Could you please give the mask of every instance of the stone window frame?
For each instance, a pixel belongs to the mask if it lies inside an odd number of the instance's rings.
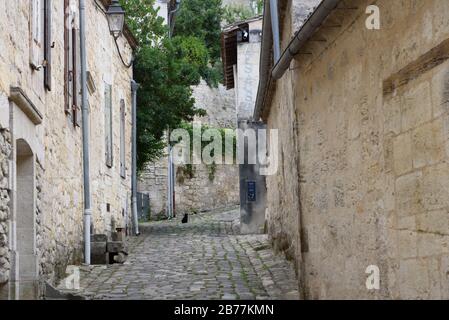
[[[120,174],[123,179],[127,178],[126,177],[126,104],[124,99],[121,99],[120,102]]]
[[[64,102],[64,109],[66,114],[70,116],[74,127],[81,127],[81,117],[82,113],[81,106],[81,72],[79,67],[80,57],[79,47],[80,35],[77,18],[77,13],[72,10],[73,0],[64,0]]]
[[[30,3],[30,31],[31,35],[30,48],[30,65],[34,70],[39,71],[42,67],[44,59],[43,54],[44,31],[44,0],[31,0]]]
[[[105,136],[104,134],[105,140],[105,160],[107,168],[113,168],[113,146],[114,148],[113,141],[113,110],[112,106],[113,94],[113,86],[105,82],[104,99],[104,122]]]

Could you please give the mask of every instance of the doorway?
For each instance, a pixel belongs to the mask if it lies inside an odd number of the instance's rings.
[[[17,255],[16,264],[17,262],[18,275],[17,279],[18,281],[19,299],[32,299],[36,297],[37,285],[37,266],[35,220],[35,174],[34,155],[30,147],[26,141],[19,139],[16,143],[16,205],[16,233]]]

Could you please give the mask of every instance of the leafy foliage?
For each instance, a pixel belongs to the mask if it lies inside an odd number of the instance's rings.
[[[251,2],[251,6],[237,5],[229,5],[225,6],[223,13],[223,21],[228,24],[232,24],[236,22],[246,20],[256,16],[262,14],[264,4],[263,0],[255,0]]]
[[[168,28],[164,24],[163,18],[157,15],[159,9],[154,8],[155,0],[120,0],[121,4],[125,10],[127,15],[126,21],[134,35],[139,41],[140,47],[151,46],[155,43],[157,43],[166,36]]]
[[[222,0],[190,0],[181,2],[181,6],[176,18],[176,22],[173,34],[177,37],[182,37],[186,39],[191,39],[195,38],[199,41],[203,43],[208,53],[208,58],[205,64],[202,65],[200,71],[201,77],[206,81],[209,86],[217,87],[219,82],[223,80],[222,68],[220,60],[221,52],[221,24],[223,12],[222,5]]]
[[[137,132],[138,168],[139,172],[143,169],[146,163],[156,160],[163,155],[166,144],[164,140],[165,133],[168,128],[177,128],[183,123],[192,121],[195,116],[205,116],[204,110],[195,108],[195,102],[192,96],[191,86],[198,85],[202,77],[211,86],[217,86],[222,78],[220,55],[221,14],[222,16],[221,0],[193,0],[183,1],[178,13],[173,38],[169,38],[169,30],[155,8],[155,0],[120,0],[127,13],[126,21],[139,43],[139,47],[135,52],[134,78],[141,85],[138,94]]]
[[[182,1],[181,6],[176,18],[176,22],[174,32],[175,36],[196,37],[202,40],[208,48],[212,66],[220,57],[221,20],[223,11],[222,6],[222,0],[190,0],[186,1]]]
[[[191,86],[199,84],[201,78],[198,65],[201,60],[207,59],[205,55],[206,51],[199,43],[176,41],[168,38],[168,29],[163,23],[163,19],[157,16],[157,10],[153,9],[154,0],[127,0],[122,3],[127,12],[127,23],[139,41],[139,48],[136,53],[136,58],[134,66],[134,78],[140,85],[138,94],[137,131],[138,168],[140,172],[148,162],[156,160],[164,154],[165,143],[163,139],[166,129],[176,127],[183,121],[191,121],[195,115],[204,115],[204,111],[195,108],[195,102],[192,96]]]

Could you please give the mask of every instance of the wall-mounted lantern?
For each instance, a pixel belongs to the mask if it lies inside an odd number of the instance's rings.
[[[121,6],[118,0],[112,0],[112,2],[108,9],[107,14],[110,32],[116,40],[122,34],[124,26],[125,16],[125,12]]]

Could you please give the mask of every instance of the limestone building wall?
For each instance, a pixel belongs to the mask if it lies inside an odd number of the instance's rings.
[[[323,28],[315,35],[328,41],[308,43],[301,51],[313,54],[298,56],[292,63],[292,68],[276,83],[272,100],[265,117],[269,128],[279,130],[279,152],[280,166],[276,175],[267,177],[268,197],[267,215],[269,232],[277,248],[296,261],[304,296],[310,299],[357,298],[448,299],[449,243],[449,169],[447,88],[449,61],[438,54],[446,50],[449,34],[449,3],[442,1],[393,1],[381,0],[376,2],[381,11],[381,31],[368,30],[365,26],[365,9],[371,1],[348,1],[347,6],[357,6],[358,10],[345,11],[337,10],[327,22],[341,21],[341,28]],[[380,290],[367,290],[365,269],[373,264],[380,268]],[[291,39],[294,21],[288,16],[283,20],[282,47]]]
[[[82,261],[83,221],[83,193],[82,134],[80,126],[74,126],[71,112],[66,112],[64,100],[64,1],[51,1],[52,21],[52,87],[50,92],[44,88],[44,70],[33,71],[30,66],[30,32],[31,6],[29,1],[1,1],[0,6],[0,110],[2,131],[1,159],[9,159],[9,172],[16,174],[18,169],[15,163],[19,151],[18,141],[25,141],[30,148],[34,159],[33,179],[34,187],[34,253],[36,257],[39,279],[55,280],[64,273],[66,265]],[[91,185],[93,218],[93,229],[95,233],[110,233],[114,220],[116,226],[124,226],[126,213],[130,211],[131,167],[131,88],[132,70],[123,66],[111,35],[106,18],[93,1],[86,1],[87,43],[87,68],[90,74],[89,80]],[[28,195],[22,194],[14,184],[8,194],[15,199],[9,201],[6,194],[1,187],[0,226],[7,220],[11,232],[12,221],[20,218],[21,212],[15,209],[8,215],[8,210]],[[111,168],[106,165],[105,120],[105,84],[112,85],[112,116],[113,164]],[[35,124],[11,101],[11,86],[20,88],[41,115],[41,123]],[[122,178],[120,172],[120,102],[123,98],[125,105],[125,157],[126,175]],[[10,241],[5,246],[4,236],[0,235],[0,256],[7,252],[10,256],[19,255],[20,240],[12,232],[6,236]],[[129,42],[122,36],[117,41],[124,60],[130,62],[132,50]],[[11,266],[11,274],[19,275],[18,266]],[[12,152],[8,156],[8,144],[12,145]],[[2,182],[8,175],[2,171]],[[78,1],[73,1],[73,7],[78,8]],[[8,130],[12,136],[8,142]],[[0,257],[0,273],[3,261]],[[9,229],[3,227],[0,233]]]

